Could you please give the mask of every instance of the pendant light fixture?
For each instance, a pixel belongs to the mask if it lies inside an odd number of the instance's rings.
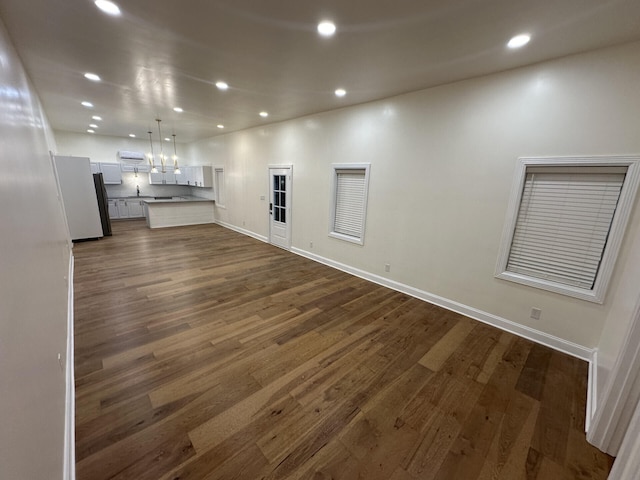
[[[176,148],[176,135],[174,132],[172,135],[173,139],[174,153],[173,158],[174,170],[174,174],[181,174],[180,168],[179,168],[178,164],[178,160]]]
[[[150,142],[150,153],[147,154],[148,159],[151,169],[151,173],[157,173],[157,169],[155,165],[153,148],[152,137],[152,131],[150,130],[148,131]]]
[[[163,153],[163,147],[162,145],[163,139],[161,131],[161,119],[157,118],[156,120],[158,124],[159,135],[160,145],[160,155],[161,169],[162,173],[166,173],[166,159]]]

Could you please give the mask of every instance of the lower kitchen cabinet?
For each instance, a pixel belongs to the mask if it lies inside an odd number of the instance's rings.
[[[135,218],[144,217],[143,202],[137,199],[129,199],[127,201],[129,209],[129,218]]]
[[[111,219],[140,218],[144,217],[143,200],[136,198],[120,198],[116,199],[111,199],[108,201],[109,211],[109,215]]]
[[[117,201],[118,213],[118,218],[129,218],[129,207],[126,199],[118,199]]]
[[[118,200],[116,199],[109,199],[108,202],[108,210],[109,218],[112,219],[117,219],[119,218],[118,207]]]

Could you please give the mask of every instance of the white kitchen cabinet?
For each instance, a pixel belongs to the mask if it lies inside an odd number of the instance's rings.
[[[149,172],[149,183],[153,185],[161,185],[165,184],[170,185],[176,185],[176,176],[172,171],[170,172],[168,171],[164,173],[160,172],[155,173]]]
[[[184,168],[184,172],[186,176],[187,185],[199,187],[213,187],[213,174],[211,166],[188,166]]]
[[[150,172],[149,175],[149,183],[153,185],[160,185],[164,183],[164,178],[163,174],[159,171],[157,172]]]
[[[204,177],[202,169],[198,167],[194,167],[192,179],[193,181],[193,185],[198,187],[202,186],[202,185],[204,181]]]
[[[148,163],[132,164],[123,164],[125,163],[121,164],[121,171],[124,172],[142,173],[146,173],[150,172],[150,166]]]
[[[100,171],[103,175],[103,179],[105,184],[122,184],[122,176],[120,166],[120,164],[114,163],[99,163]]]
[[[143,201],[136,199],[127,199],[126,203],[127,202],[129,210],[129,218],[137,218],[144,217]]]
[[[138,198],[118,198],[109,200],[109,214],[111,219],[136,218],[144,217],[144,203],[142,199]]]
[[[129,207],[126,199],[118,199],[117,202],[118,214],[118,218],[128,218],[130,217],[129,212]]]
[[[179,174],[175,174],[176,184],[179,185],[188,185],[188,176],[185,169],[189,167],[181,167],[180,169],[181,173]]]
[[[164,183],[170,185],[175,185],[176,183],[176,176],[173,172],[173,167],[170,172],[167,168],[167,170],[164,174]]]
[[[195,168],[197,167],[191,166],[184,166],[186,167],[182,167],[183,179],[186,185],[194,186],[195,184],[194,180],[195,176]]]
[[[117,219],[119,218],[118,207],[118,200],[116,199],[109,199],[108,202],[108,212],[110,219]]]

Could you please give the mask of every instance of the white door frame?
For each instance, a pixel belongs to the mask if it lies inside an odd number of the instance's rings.
[[[602,399],[595,412],[587,437],[588,441],[600,449],[617,457],[611,478],[636,478],[629,475],[629,470],[624,466],[628,463],[640,464],[640,441],[631,437],[640,430],[640,298],[639,296],[633,315],[633,319],[627,330],[624,344],[618,355],[609,379],[604,389]],[[634,469],[633,476],[638,472]]]
[[[269,218],[268,217],[269,227],[269,243],[289,250],[291,246],[291,238],[292,230],[291,226],[292,222],[292,195],[293,173],[293,164],[275,164],[277,165],[268,164],[268,192],[269,196],[268,200],[270,205],[274,199],[271,198],[272,186],[272,170],[281,169],[288,169],[289,171],[288,175],[289,179],[287,184],[286,197],[286,228],[288,244],[285,246],[272,242],[272,215],[271,208],[268,212]]]
[[[615,461],[608,477],[608,480],[635,480],[640,470],[640,403],[636,408],[633,416],[628,426],[627,431]]]

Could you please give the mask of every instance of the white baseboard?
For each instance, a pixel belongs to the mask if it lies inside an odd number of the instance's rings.
[[[268,237],[250,231],[219,220],[216,220],[215,223],[226,228],[251,237],[266,243],[268,243]]]
[[[493,314],[482,311],[477,309],[407,285],[340,263],[292,246],[291,252],[324,264],[378,284],[439,306],[482,322],[570,355],[587,361],[591,361],[593,349],[577,344],[529,327],[511,321]]]
[[[75,388],[74,365],[74,289],[73,285],[74,275],[74,257],[70,253],[68,280],[68,304],[67,327],[66,376],[65,422],[63,476],[63,480],[75,480],[76,476],[75,461]]]
[[[594,349],[583,346],[492,314],[460,303],[372,273],[361,270],[292,246],[291,252],[312,260],[414,297],[466,316],[543,345],[586,361],[590,362],[589,375],[590,386],[589,393],[595,395],[595,371],[595,363],[593,363]],[[215,221],[222,226],[268,243],[268,238],[238,227],[219,221]],[[589,401],[596,401],[594,397]]]

